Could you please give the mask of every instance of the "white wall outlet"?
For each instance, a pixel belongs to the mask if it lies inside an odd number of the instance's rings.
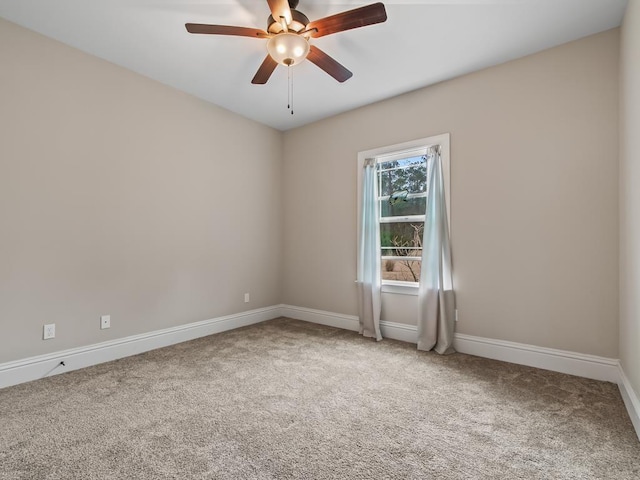
[[[55,338],[55,324],[45,324],[43,330],[43,340]]]
[[[110,319],[111,321],[110,315],[102,315],[100,318],[100,328],[102,329],[106,329],[110,328]]]
[[[458,310],[459,309],[455,309],[455,320],[457,323],[459,319]]]
[[[250,295],[249,293],[245,293],[244,296],[244,301],[245,303],[249,303],[250,301]]]

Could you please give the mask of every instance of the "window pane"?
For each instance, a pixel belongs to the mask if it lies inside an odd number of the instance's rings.
[[[380,224],[380,236],[383,255],[392,256],[421,256],[422,239],[424,230],[424,222],[394,222],[390,223],[384,223]]]
[[[420,222],[414,223],[395,223],[381,224],[381,240],[382,244],[381,273],[382,280],[387,280],[413,282],[419,282],[421,264],[421,260],[416,260],[415,257],[421,258],[422,254],[422,236],[424,229],[424,223]],[[386,257],[396,257],[394,258],[384,258]]]
[[[419,197],[417,198],[410,198],[405,201],[400,201],[393,205],[392,206],[388,200],[382,200],[380,207],[380,217],[417,215],[424,215],[426,210],[426,197]]]
[[[421,264],[421,260],[386,260],[383,258],[381,262],[381,274],[382,280],[387,280],[413,282],[419,282]]]
[[[388,196],[397,191],[406,190],[410,193],[422,193],[426,191],[426,179],[427,173],[425,157],[414,157],[406,159],[381,163],[378,164],[378,170],[380,178],[380,196]]]

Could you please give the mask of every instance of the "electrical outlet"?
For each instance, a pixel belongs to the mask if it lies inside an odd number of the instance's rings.
[[[43,340],[55,338],[55,324],[45,324],[43,328]]]
[[[245,303],[249,303],[250,301],[250,295],[249,293],[245,293],[244,296],[244,301]]]
[[[459,309],[455,309],[455,320],[457,323],[459,319],[458,310]]]
[[[110,328],[110,319],[111,321],[110,315],[102,315],[100,318],[100,328],[102,329],[106,329]]]

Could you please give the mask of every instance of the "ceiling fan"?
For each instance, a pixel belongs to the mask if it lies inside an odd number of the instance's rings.
[[[265,84],[268,80],[278,64],[292,66],[300,63],[306,58],[338,81],[343,82],[353,76],[352,72],[314,45],[310,45],[310,38],[316,38],[360,27],[384,22],[387,18],[385,7],[382,3],[376,3],[333,15],[310,22],[306,15],[296,9],[300,0],[267,0],[271,13],[267,22],[267,30],[244,27],[187,23],[186,28],[189,33],[242,36],[264,39],[268,39],[267,48],[268,54],[250,83],[257,84]]]

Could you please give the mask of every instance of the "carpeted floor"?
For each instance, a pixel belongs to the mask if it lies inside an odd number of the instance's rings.
[[[415,346],[390,340],[376,343],[350,332],[288,319],[278,319],[86,369],[0,390],[0,479],[526,479],[640,479],[640,446],[615,385],[461,354],[444,357],[415,351]]]

